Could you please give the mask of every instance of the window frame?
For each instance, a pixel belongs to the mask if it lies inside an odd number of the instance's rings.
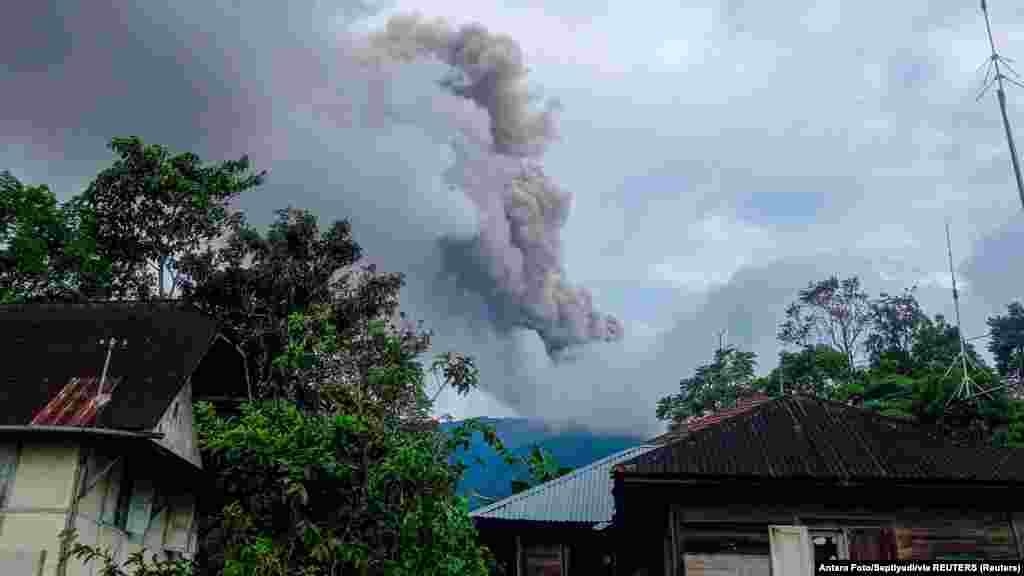
[[[22,450],[22,442],[15,442],[13,443],[4,443],[0,448],[0,509],[6,509],[12,495],[16,477],[20,462],[20,458]]]
[[[562,543],[536,542],[522,542],[519,558],[521,569],[516,572],[522,576],[530,576],[528,569],[528,558],[533,550],[540,548],[552,549],[553,548],[557,549],[557,553],[559,566],[559,576],[567,576],[568,572],[568,561],[567,546]]]

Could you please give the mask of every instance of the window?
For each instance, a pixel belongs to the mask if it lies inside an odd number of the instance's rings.
[[[810,534],[813,551],[814,562],[816,566],[823,562],[831,560],[843,560],[848,559],[848,553],[846,549],[846,543],[842,531],[831,531],[812,531]]]
[[[122,530],[126,528],[130,508],[131,496],[133,491],[134,483],[132,477],[128,474],[127,469],[123,469],[118,489],[116,504],[114,511],[114,525]]]
[[[0,444],[0,507],[5,507],[7,503],[9,493],[13,485],[17,467],[18,453],[18,448],[17,444],[11,443]]]
[[[809,576],[814,573],[811,542],[807,528],[800,526],[771,526],[769,530],[772,566],[771,573],[775,575],[798,576]]]
[[[563,567],[563,547],[559,545],[529,545],[524,548],[524,565],[523,576],[563,576],[564,572]]]
[[[116,476],[119,480],[108,495],[111,505],[104,513],[104,521],[112,524],[116,527],[127,532],[132,535],[139,536],[144,534],[150,523],[153,512],[154,492],[149,481],[144,476],[137,476],[132,466],[122,464],[120,473]]]

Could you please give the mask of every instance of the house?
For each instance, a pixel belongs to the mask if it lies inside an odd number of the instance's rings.
[[[63,575],[98,574],[97,566],[83,566],[76,560],[62,561],[60,532],[75,528],[81,543],[112,549],[121,560],[142,547],[169,557],[189,555],[195,548],[195,496],[205,483],[192,417],[192,400],[246,394],[244,360],[236,348],[219,335],[213,322],[180,302],[151,302],[62,303],[0,306],[0,476],[0,574]]]
[[[615,569],[615,538],[612,524],[614,509],[611,472],[616,465],[640,456],[677,437],[676,433],[669,433],[642,444],[603,458],[560,477],[478,509],[471,513],[483,543],[487,544],[510,576],[553,576],[613,574]],[[689,421],[685,427],[690,431],[696,431],[769,400],[765,395],[740,401],[735,408]]]
[[[630,459],[656,446],[642,445],[611,455],[559,477],[471,512],[482,542],[487,545],[510,575],[564,576],[568,574],[611,574],[613,546],[609,530],[613,514],[611,470],[615,464]]]
[[[710,425],[666,438],[663,445],[621,462],[613,468],[615,513],[613,522],[619,574],[680,575],[813,575],[813,565],[827,559],[878,560],[925,560],[971,558],[1018,561],[1021,557],[1024,504],[1018,496],[1024,486],[1024,450],[954,443],[936,430],[854,407],[811,397],[786,396],[740,409]]]

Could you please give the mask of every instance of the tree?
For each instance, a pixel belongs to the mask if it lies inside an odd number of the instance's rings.
[[[487,550],[478,545],[465,500],[453,496],[463,465],[449,462],[450,455],[475,431],[472,421],[448,437],[432,424],[396,416],[387,408],[388,400],[365,392],[390,389],[393,396],[422,396],[423,371],[413,352],[402,348],[399,337],[383,322],[371,322],[371,332],[395,355],[368,370],[365,383],[323,383],[325,396],[343,395],[351,401],[335,400],[330,410],[308,411],[280,399],[246,403],[240,418],[220,418],[208,404],[196,408],[204,460],[217,475],[221,496],[209,513],[206,534],[207,566],[232,574],[247,574],[257,566],[272,567],[275,574],[342,573],[350,570],[370,574],[486,574]],[[346,353],[346,344],[340,339],[319,338],[312,348],[289,346],[280,359],[309,376]],[[475,388],[476,375],[474,370],[449,369],[448,384],[463,392]],[[319,321],[296,312],[290,319],[294,335]],[[398,393],[394,388],[417,388],[420,392]],[[491,433],[490,440],[500,451],[505,450]],[[310,348],[316,353],[310,362]]]
[[[393,318],[398,306],[398,294],[404,280],[398,274],[379,274],[373,267],[355,268],[363,253],[352,237],[348,221],[337,221],[326,231],[321,233],[316,217],[309,212],[289,208],[278,211],[278,217],[264,236],[240,219],[232,224],[232,231],[224,245],[182,258],[182,297],[217,319],[227,334],[244,352],[249,361],[254,392],[259,396],[300,393],[293,371],[275,361],[289,345],[289,315],[324,305],[341,341],[366,344],[358,349],[350,347],[347,366],[332,364],[329,369],[349,371],[349,379],[363,373],[386,351],[372,342],[368,328],[370,321]],[[400,333],[403,346],[422,351],[429,343],[428,335],[405,330]],[[317,379],[340,375],[322,374]]]
[[[220,237],[237,216],[229,205],[241,193],[262,184],[266,172],[253,173],[247,156],[237,160],[205,164],[193,153],[174,154],[165,146],[146,144],[138,137],[113,138],[108,146],[118,156],[111,167],[102,170],[85,191],[80,200],[81,211],[90,215],[86,222],[88,235],[95,239],[97,251],[111,263],[111,283],[105,287],[106,297],[117,298],[132,297],[146,299],[152,296],[154,285],[160,298],[173,296],[176,281],[178,261]],[[166,272],[171,272],[171,283],[164,282]]]
[[[888,415],[906,417],[922,423],[944,426],[955,438],[985,436],[990,437],[993,429],[1006,422],[1008,407],[1005,391],[997,391],[974,399],[970,402],[950,406],[949,402],[963,379],[963,362],[958,360],[961,348],[960,333],[956,326],[949,325],[941,314],[931,318],[923,315],[914,328],[911,340],[909,358],[898,363],[890,353],[864,376],[866,381],[861,397],[865,408],[874,409]],[[975,385],[990,390],[995,382],[993,374],[970,342],[965,342],[967,374]]]
[[[847,369],[852,374],[859,345],[870,324],[871,310],[867,294],[861,290],[860,281],[856,276],[841,280],[833,276],[825,280],[810,283],[808,287],[799,291],[797,300],[786,309],[786,319],[780,326],[778,337],[781,342],[803,348],[819,344],[827,344],[843,353],[847,360]]]
[[[990,329],[991,338],[988,348],[995,358],[996,368],[1001,376],[1019,384],[1024,378],[1024,306],[1018,300],[1009,304],[1005,315],[997,315],[988,319],[987,323]]]
[[[689,419],[706,413],[720,410],[733,406],[738,399],[754,391],[754,371],[756,363],[756,354],[740,350],[731,346],[717,350],[711,363],[699,366],[692,377],[681,380],[679,386],[679,393],[661,398],[657,404],[656,415],[659,420],[669,420],[671,429],[676,429]]]
[[[0,172],[0,303],[76,298],[81,296],[83,287],[102,284],[107,265],[96,254],[94,241],[82,233],[82,219],[74,203],[59,205],[54,194],[45,185],[25,186],[8,172]]]
[[[779,365],[773,369],[766,380],[757,386],[765,392],[773,395],[782,392],[810,395],[825,398],[830,398],[835,396],[841,383],[845,382],[849,376],[846,355],[826,345],[807,346],[798,352],[781,351],[779,355]]]
[[[532,445],[526,462],[529,479],[512,480],[512,493],[516,494],[572,472],[573,468],[560,466],[552,454],[538,445]]]
[[[870,303],[871,317],[870,333],[865,343],[871,366],[877,368],[884,362],[890,362],[895,370],[905,374],[912,370],[912,349],[916,333],[928,319],[918,303],[914,294],[915,288],[911,288],[898,295],[881,294],[879,298]]]

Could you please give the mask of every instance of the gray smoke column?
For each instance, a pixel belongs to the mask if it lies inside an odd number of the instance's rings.
[[[550,357],[558,359],[570,348],[595,341],[616,341],[624,336],[621,322],[594,309],[589,291],[566,281],[562,264],[560,232],[568,217],[573,196],[546,177],[539,161],[549,143],[556,138],[555,119],[559,107],[555,101],[536,111],[533,98],[524,85],[527,72],[519,45],[509,36],[492,34],[477,24],[455,29],[443,20],[426,20],[416,15],[392,17],[384,30],[372,36],[362,62],[377,65],[434,58],[450,66],[454,73],[443,80],[441,85],[456,95],[471,101],[488,113],[489,129],[486,133],[462,127],[452,143],[456,161],[444,176],[448,184],[463,191],[479,212],[479,232],[471,238],[441,238],[444,268],[464,288],[484,296],[491,312],[491,321],[499,330],[532,329],[540,335]]]

